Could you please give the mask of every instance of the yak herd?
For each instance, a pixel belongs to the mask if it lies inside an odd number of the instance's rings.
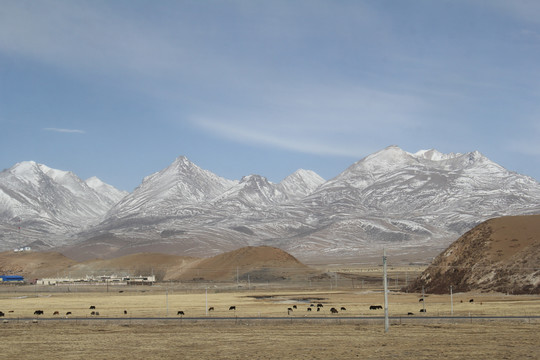
[[[307,307],[306,311],[311,312],[314,307],[316,311],[320,311],[325,306],[321,303],[315,304],[311,304]],[[91,310],[90,315],[93,316],[99,316],[100,314],[96,309],[96,305],[92,305],[88,308]],[[290,315],[293,311],[298,310],[297,304],[287,308],[287,314]],[[381,310],[384,308],[380,305],[370,305],[368,310]],[[35,310],[33,315],[39,316],[44,314],[44,310]],[[336,307],[331,307],[330,310],[331,314],[338,314],[339,312]],[[185,312],[182,310],[177,310],[177,316],[185,316]],[[229,311],[236,311],[236,306],[229,306]],[[60,315],[59,311],[54,311],[52,316],[58,316]],[[421,313],[425,313],[427,309],[423,308],[419,310]],[[4,317],[5,313],[0,310],[0,317]],[[69,311],[64,315],[67,317],[73,313]],[[209,307],[208,312],[214,311],[214,307]],[[340,307],[340,311],[346,311],[346,307]],[[128,314],[127,310],[123,310],[123,314],[126,315]],[[472,303],[475,301],[471,298],[468,302]],[[413,315],[415,314],[409,311],[407,315]],[[423,302],[424,300],[422,297],[418,302]],[[12,313],[15,311],[11,310],[8,312]]]

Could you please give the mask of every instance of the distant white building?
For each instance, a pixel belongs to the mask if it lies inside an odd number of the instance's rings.
[[[14,248],[14,252],[23,252],[27,251],[25,252],[31,251],[31,247],[27,246],[26,247],[22,247],[15,249]]]
[[[80,284],[90,284],[113,285],[151,285],[156,282],[155,275],[143,276],[126,276],[106,275],[101,276],[87,276],[84,278],[45,278],[36,280],[36,284],[41,285],[52,285],[71,284],[75,285]]]

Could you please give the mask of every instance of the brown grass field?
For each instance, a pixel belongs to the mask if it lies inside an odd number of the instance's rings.
[[[345,319],[351,316],[383,316],[383,310],[368,310],[371,304],[383,305],[383,293],[376,287],[362,289],[354,286],[333,288],[282,288],[262,285],[239,289],[222,286],[196,287],[183,284],[162,284],[149,287],[125,286],[94,287],[74,286],[37,287],[33,286],[0,286],[0,310],[6,314],[0,325],[2,344],[1,358],[10,359],[293,359],[437,359],[537,359],[540,348],[540,319],[502,320],[425,320],[418,311],[424,306],[418,301],[421,295],[392,292],[389,296],[389,315],[395,317],[391,322],[390,331],[385,333],[382,319]],[[454,316],[536,316],[540,314],[540,296],[517,296],[494,293],[466,293],[453,295]],[[450,295],[429,295],[425,297],[426,315],[451,315]],[[323,311],[306,311],[311,303],[323,303]],[[90,305],[94,305],[100,316],[90,316]],[[331,315],[329,309],[333,306],[340,310],[339,314]],[[45,313],[38,318],[32,314],[38,308]],[[286,309],[294,305],[298,307],[289,316]],[[206,302],[216,310],[206,314]],[[185,311],[185,318],[176,316],[178,310]],[[228,311],[230,305],[236,305],[237,311]],[[161,317],[167,320],[135,319]],[[59,311],[61,316],[53,316],[54,311]],[[258,317],[273,317],[269,321]],[[73,314],[66,318],[67,310]],[[219,317],[232,317],[225,321]],[[406,316],[413,311],[414,317]]]

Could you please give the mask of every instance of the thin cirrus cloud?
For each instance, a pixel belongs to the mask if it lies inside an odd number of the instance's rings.
[[[196,127],[215,136],[238,142],[250,144],[263,144],[267,146],[319,155],[332,155],[356,157],[365,154],[380,142],[384,143],[390,137],[421,126],[423,121],[418,115],[430,111],[431,105],[424,99],[414,95],[339,84],[335,86],[318,86],[314,85],[283,88],[275,87],[263,89],[251,99],[250,106],[242,109],[224,107],[213,113],[202,112],[191,117],[191,123]],[[370,133],[369,139],[364,135]]]
[[[84,134],[85,132],[84,130],[76,129],[55,128],[54,128],[44,128],[43,130],[45,131],[61,133],[69,133],[80,134]]]

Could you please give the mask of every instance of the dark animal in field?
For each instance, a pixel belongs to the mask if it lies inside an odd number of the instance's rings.
[[[420,312],[424,313],[427,312],[426,309],[420,309]]]
[[[322,308],[323,306],[323,304],[319,303],[317,305],[318,308]]]
[[[214,307],[210,307],[209,306],[208,311],[214,311]]]
[[[293,309],[297,309],[297,305],[293,305]]]
[[[382,309],[382,306],[378,305],[372,305],[368,308],[371,310],[375,310]]]
[[[322,309],[319,307],[317,307],[317,311],[320,311]]]
[[[293,313],[293,309],[292,308],[288,308],[287,312],[288,310],[288,314],[289,316],[292,311]]]
[[[345,307],[341,307],[341,311],[346,311],[346,308]]]
[[[417,301],[422,302],[425,300],[422,298],[421,298]]]
[[[231,306],[230,305],[229,310],[236,310],[236,306]]]
[[[93,305],[89,307],[90,310],[95,309],[97,308]]]
[[[36,310],[34,313],[34,315],[42,315],[44,314],[43,310]]]
[[[53,316],[55,315],[59,315],[59,311],[54,311]]]
[[[311,311],[313,310],[309,307],[308,306],[307,311]]]
[[[310,307],[314,307],[315,305],[314,304],[310,304]]]
[[[339,311],[335,308],[333,306],[330,310],[332,314],[337,314],[338,312]]]
[[[472,303],[474,302],[474,299],[470,299],[469,302]]]
[[[97,316],[101,315],[100,314],[100,313],[96,311],[95,314]]]
[[[68,312],[70,311],[66,312],[66,316],[71,315],[72,315],[72,312]]]
[[[124,315],[127,315],[127,310],[124,310]]]
[[[120,289],[119,293],[123,293],[125,291],[121,290]]]
[[[463,300],[460,300],[460,303],[463,303]]]
[[[14,310],[10,310],[7,312],[12,313],[14,312]]]
[[[93,316],[97,314],[95,313],[97,312],[93,311],[89,314]]]
[[[4,317],[6,315],[4,313],[0,311],[0,317]]]
[[[183,311],[179,311],[178,310],[177,315],[183,315],[181,316],[185,315]]]
[[[293,308],[288,308],[288,311],[291,312],[293,311]]]
[[[411,312],[407,312],[409,313],[407,315],[411,316],[409,315],[415,315]]]

